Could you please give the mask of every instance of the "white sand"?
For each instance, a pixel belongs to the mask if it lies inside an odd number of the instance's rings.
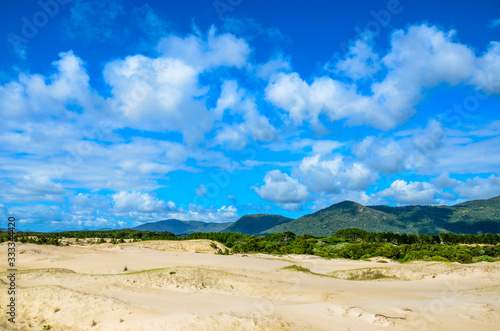
[[[401,330],[497,330],[500,323],[500,262],[465,265],[453,263],[419,262],[405,264],[342,260],[327,260],[312,256],[216,255],[208,240],[176,242],[155,241],[115,245],[71,246],[60,247],[25,244],[18,245],[18,304],[16,329],[6,320],[7,284],[0,284],[0,329],[41,330],[45,324],[52,326],[52,330],[374,330],[384,329]],[[0,246],[0,270],[6,283],[7,256],[5,243]],[[312,273],[281,269],[292,264],[310,269]],[[357,280],[372,275],[383,275],[390,277],[373,280]]]

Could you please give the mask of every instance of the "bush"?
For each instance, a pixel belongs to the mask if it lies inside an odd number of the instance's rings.
[[[482,261],[489,262],[493,262],[497,261],[493,258],[489,256],[485,255],[478,257],[477,262],[484,262]]]
[[[455,257],[453,260],[463,264],[472,263],[472,257],[468,254],[464,252],[457,252]]]
[[[295,265],[290,265],[292,266],[288,266],[281,268],[284,270],[291,270],[295,271],[308,273],[312,273],[310,269],[301,266]]]
[[[381,271],[368,269],[369,270],[364,270],[360,273],[358,274],[354,274],[347,278],[347,280],[373,280],[385,278],[389,278],[388,276],[384,275]]]
[[[437,255],[431,257],[431,261],[445,262],[449,262],[449,260],[441,256]]]

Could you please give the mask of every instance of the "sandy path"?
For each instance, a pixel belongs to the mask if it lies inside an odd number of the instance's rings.
[[[45,324],[54,330],[378,330],[382,329],[403,330],[497,330],[500,323],[500,263],[482,263],[470,265],[419,262],[406,264],[342,260],[327,260],[311,256],[215,255],[209,241],[200,240],[191,242],[150,242],[115,245],[104,244],[93,246],[43,246],[24,244],[18,246],[18,317],[17,330],[41,330]],[[7,284],[1,283],[0,288],[0,329],[16,329],[6,322]],[[3,243],[0,247],[0,269],[2,280],[6,281],[6,247]],[[292,264],[311,269],[311,273],[281,269]],[[347,280],[373,276],[388,277],[374,280]],[[128,272],[122,271],[126,264]]]

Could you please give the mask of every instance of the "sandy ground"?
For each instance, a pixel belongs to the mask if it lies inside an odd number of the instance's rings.
[[[17,246],[17,322],[14,328],[7,320],[7,247],[5,243],[0,245],[0,330],[41,330],[49,326],[53,330],[348,330],[497,330],[500,323],[500,262],[463,265],[454,263],[420,262],[401,264],[381,259],[370,261],[328,260],[312,256],[217,255],[209,240],[196,240],[179,242],[157,241],[133,243],[58,247],[21,244]],[[309,272],[282,268],[293,265],[309,268]]]

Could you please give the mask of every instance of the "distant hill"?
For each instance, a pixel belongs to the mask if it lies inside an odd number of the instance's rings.
[[[296,235],[309,234],[316,236],[325,236],[330,235],[343,228],[358,228],[370,231],[374,231],[371,229],[380,229],[377,231],[397,231],[400,227],[399,222],[394,216],[362,205],[351,201],[343,201],[311,214],[300,217],[288,223],[279,225],[262,232],[264,234],[276,233],[290,231],[295,233]]]
[[[246,215],[242,217],[225,229],[224,228],[223,232],[231,232],[248,234],[255,235],[278,225],[285,224],[294,220],[280,215],[260,214],[252,214],[250,215]]]
[[[280,215],[258,214],[244,216],[233,223],[211,223],[192,221],[182,221],[173,219],[151,223],[147,223],[133,228],[137,230],[168,231],[176,234],[187,234],[195,232],[236,232],[245,234],[262,235],[290,231],[297,235],[308,234],[316,236],[329,236],[341,229],[350,228],[359,228],[367,231],[376,232],[413,233],[435,233],[446,232],[478,234],[483,233],[500,233],[500,196],[485,200],[475,200],[462,203],[452,206],[425,206],[415,205],[398,207],[384,206],[366,206],[350,201],[344,201],[294,220]]]
[[[182,234],[188,234],[198,232],[219,232],[223,230],[234,223],[231,222],[219,223],[215,223],[196,221],[182,221],[175,219],[170,219],[161,221],[146,223],[139,226],[132,228],[136,230],[147,231],[166,231],[174,233],[175,235]]]
[[[399,207],[381,206],[366,206],[350,201],[341,202],[311,214],[303,216],[287,223],[279,225],[263,231],[262,234],[267,234],[291,231],[298,235],[307,233],[316,236],[328,236],[343,228],[357,228],[375,232],[416,233],[432,233],[447,232],[476,234],[481,233],[500,233],[500,196],[489,199],[469,201],[452,206],[422,206],[416,205]]]

